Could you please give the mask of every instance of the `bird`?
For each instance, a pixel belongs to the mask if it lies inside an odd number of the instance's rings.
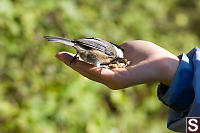
[[[89,37],[87,38],[70,40],[65,38],[53,36],[45,36],[43,37],[49,41],[56,42],[57,42],[70,46],[74,47],[75,48],[77,52],[75,56],[73,58],[70,63],[71,64],[75,61],[80,57],[83,61],[87,62],[87,63],[95,65],[97,68],[101,68],[108,67],[110,63],[111,64],[116,64],[123,63],[126,67],[128,64],[127,58],[126,60],[124,57],[124,49],[122,48],[118,45],[113,43],[99,38]]]

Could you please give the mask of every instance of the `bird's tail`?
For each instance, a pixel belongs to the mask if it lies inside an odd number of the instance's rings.
[[[63,38],[59,37],[48,36],[44,36],[44,39],[45,37],[48,41],[52,41],[57,42],[71,46],[74,46],[75,44],[74,45],[73,41]]]

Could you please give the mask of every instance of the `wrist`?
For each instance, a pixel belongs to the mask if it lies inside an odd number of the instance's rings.
[[[164,63],[162,63],[162,67],[163,73],[161,76],[162,76],[161,78],[161,82],[165,84],[166,85],[170,86],[175,76],[180,63],[180,59],[178,57],[174,56],[175,57],[169,58],[164,60]]]

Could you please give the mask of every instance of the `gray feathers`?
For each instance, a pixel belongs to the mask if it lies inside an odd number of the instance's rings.
[[[92,49],[100,51],[105,54],[109,56],[116,56],[118,54],[116,50],[117,49],[121,49],[120,51],[122,51],[122,49],[120,47],[115,44],[109,42],[105,40],[98,38],[88,38],[73,40],[74,41],[63,38],[59,37],[45,36],[43,36],[49,41],[52,41],[62,43],[70,46],[79,47],[83,49]]]
[[[48,41],[52,41],[57,42],[71,46],[74,46],[74,43],[70,40],[58,37],[48,36],[44,36],[44,39],[45,37]]]
[[[85,38],[83,39],[79,39],[75,40],[76,42],[77,43],[81,45],[87,46],[94,49],[102,52],[107,55],[111,56],[115,56],[116,54],[116,52],[114,48],[113,50],[113,45],[110,43],[106,41],[104,42],[100,40],[99,40],[96,38]]]

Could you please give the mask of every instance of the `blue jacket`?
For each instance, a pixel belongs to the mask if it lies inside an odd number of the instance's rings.
[[[167,126],[168,128],[174,131],[181,132],[185,132],[186,128],[185,127],[185,118],[194,116],[195,117],[200,117],[200,49],[196,46],[194,49],[190,51],[187,55],[183,54],[178,57],[182,60],[181,61],[177,71],[174,79],[170,86],[165,86],[165,85],[161,83],[158,87],[158,89],[157,94],[159,99],[166,105],[170,108],[169,110]]]

